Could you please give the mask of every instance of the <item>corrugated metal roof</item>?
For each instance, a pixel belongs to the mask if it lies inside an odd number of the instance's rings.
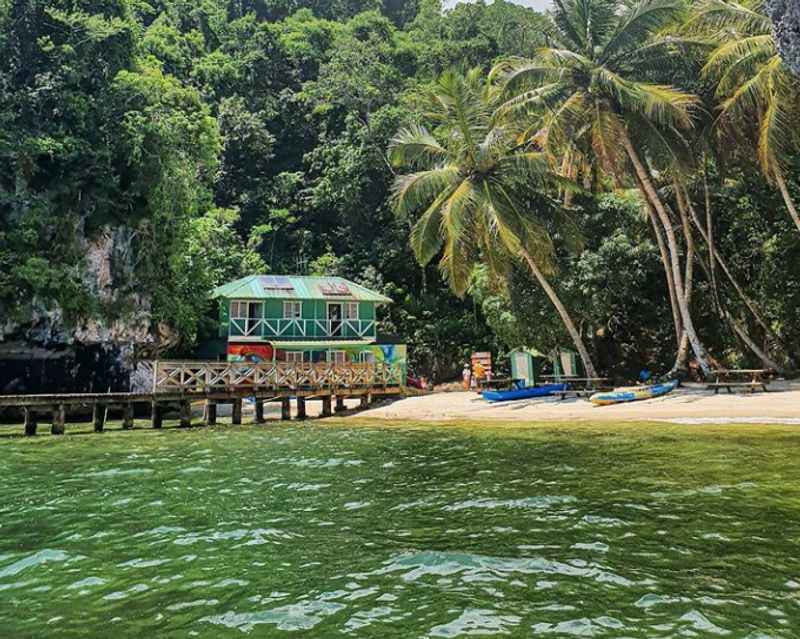
[[[217,287],[212,293],[212,298],[241,299],[284,299],[319,300],[367,301],[379,303],[392,303],[391,299],[383,295],[340,277],[290,276],[271,276],[269,282],[264,275],[250,275]],[[266,288],[264,284],[268,286],[276,281],[274,278],[287,281],[293,286],[291,291],[284,288]],[[346,290],[348,294],[327,294],[323,293],[323,287],[327,287],[331,290]]]

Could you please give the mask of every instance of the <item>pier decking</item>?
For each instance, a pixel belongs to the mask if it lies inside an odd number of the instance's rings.
[[[95,432],[104,431],[108,408],[122,409],[122,429],[133,429],[135,404],[148,404],[152,428],[161,428],[165,410],[178,407],[181,427],[192,426],[191,402],[206,401],[204,424],[215,425],[218,404],[232,403],[232,424],[241,424],[243,398],[254,398],[256,423],[264,422],[264,402],[281,402],[281,419],[291,419],[291,401],[295,401],[297,419],[306,419],[306,401],[322,401],[322,416],[331,416],[334,400],[337,412],[345,409],[344,399],[360,398],[362,407],[367,407],[374,396],[401,395],[405,381],[401,367],[377,363],[352,364],[250,363],[179,361],[154,361],[152,365],[153,376],[152,389],[146,392],[21,395],[0,396],[0,407],[13,407],[23,410],[25,435],[36,435],[40,415],[51,416],[51,434],[64,434],[67,415],[91,408]]]

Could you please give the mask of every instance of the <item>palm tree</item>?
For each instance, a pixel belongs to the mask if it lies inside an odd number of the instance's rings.
[[[669,262],[682,324],[699,364],[707,375],[711,370],[705,350],[694,327],[684,286],[677,239],[666,207],[658,193],[644,149],[653,157],[663,154],[674,160],[687,148],[682,133],[692,128],[693,111],[699,102],[696,96],[653,80],[659,73],[675,66],[679,54],[704,43],[687,38],[656,37],[665,27],[679,20],[685,7],[683,0],[554,0],[552,46],[539,50],[533,59],[509,59],[497,65],[490,76],[503,87],[507,99],[499,109],[499,116],[509,121],[529,121],[529,137],[553,158],[559,158],[566,147],[589,145],[599,163],[620,181],[632,175],[645,201],[652,206],[663,229],[669,251]]]
[[[776,47],[772,24],[763,0],[744,0],[737,2],[726,0],[704,0],[696,6],[686,26],[687,31],[707,35],[717,45],[708,58],[703,70],[703,75],[716,81],[716,96],[719,101],[718,129],[735,139],[742,130],[750,132],[757,140],[757,155],[762,171],[768,180],[777,186],[793,221],[800,231],[800,217],[785,180],[789,158],[800,146],[796,123],[800,117],[800,92],[797,81],[783,62]]]
[[[493,273],[506,273],[515,259],[522,259],[555,307],[581,358],[587,375],[596,378],[595,369],[581,335],[566,308],[547,279],[554,269],[555,249],[547,227],[557,227],[561,235],[575,244],[577,233],[566,212],[557,207],[532,207],[531,203],[537,192],[533,187],[554,178],[544,155],[527,143],[520,143],[511,129],[496,124],[492,118],[496,95],[484,81],[482,71],[476,68],[462,75],[450,70],[440,77],[430,92],[426,119],[436,126],[438,137],[422,126],[412,126],[400,130],[392,140],[389,149],[390,162],[396,167],[405,167],[412,171],[396,177],[391,200],[397,213],[405,216],[424,210],[411,230],[411,246],[419,263],[424,265],[441,254],[439,265],[452,290],[461,297],[467,290],[473,265],[485,259]]]

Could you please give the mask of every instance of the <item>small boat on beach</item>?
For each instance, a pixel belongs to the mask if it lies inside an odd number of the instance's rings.
[[[589,400],[594,404],[599,406],[623,403],[654,398],[664,395],[675,389],[678,385],[678,379],[663,383],[643,386],[620,388],[611,391],[594,393]]]
[[[510,401],[548,396],[556,392],[567,390],[567,384],[545,384],[545,385],[517,388],[506,390],[488,390],[481,393],[484,399],[493,403],[497,402]]]

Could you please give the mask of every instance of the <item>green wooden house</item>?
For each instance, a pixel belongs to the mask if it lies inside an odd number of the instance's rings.
[[[379,362],[399,363],[405,367],[406,353],[405,345],[382,343],[377,330],[376,307],[393,302],[387,297],[343,278],[275,275],[251,275],[220,286],[213,291],[212,297],[219,301],[220,337],[226,340],[228,361],[332,362],[336,363]]]

